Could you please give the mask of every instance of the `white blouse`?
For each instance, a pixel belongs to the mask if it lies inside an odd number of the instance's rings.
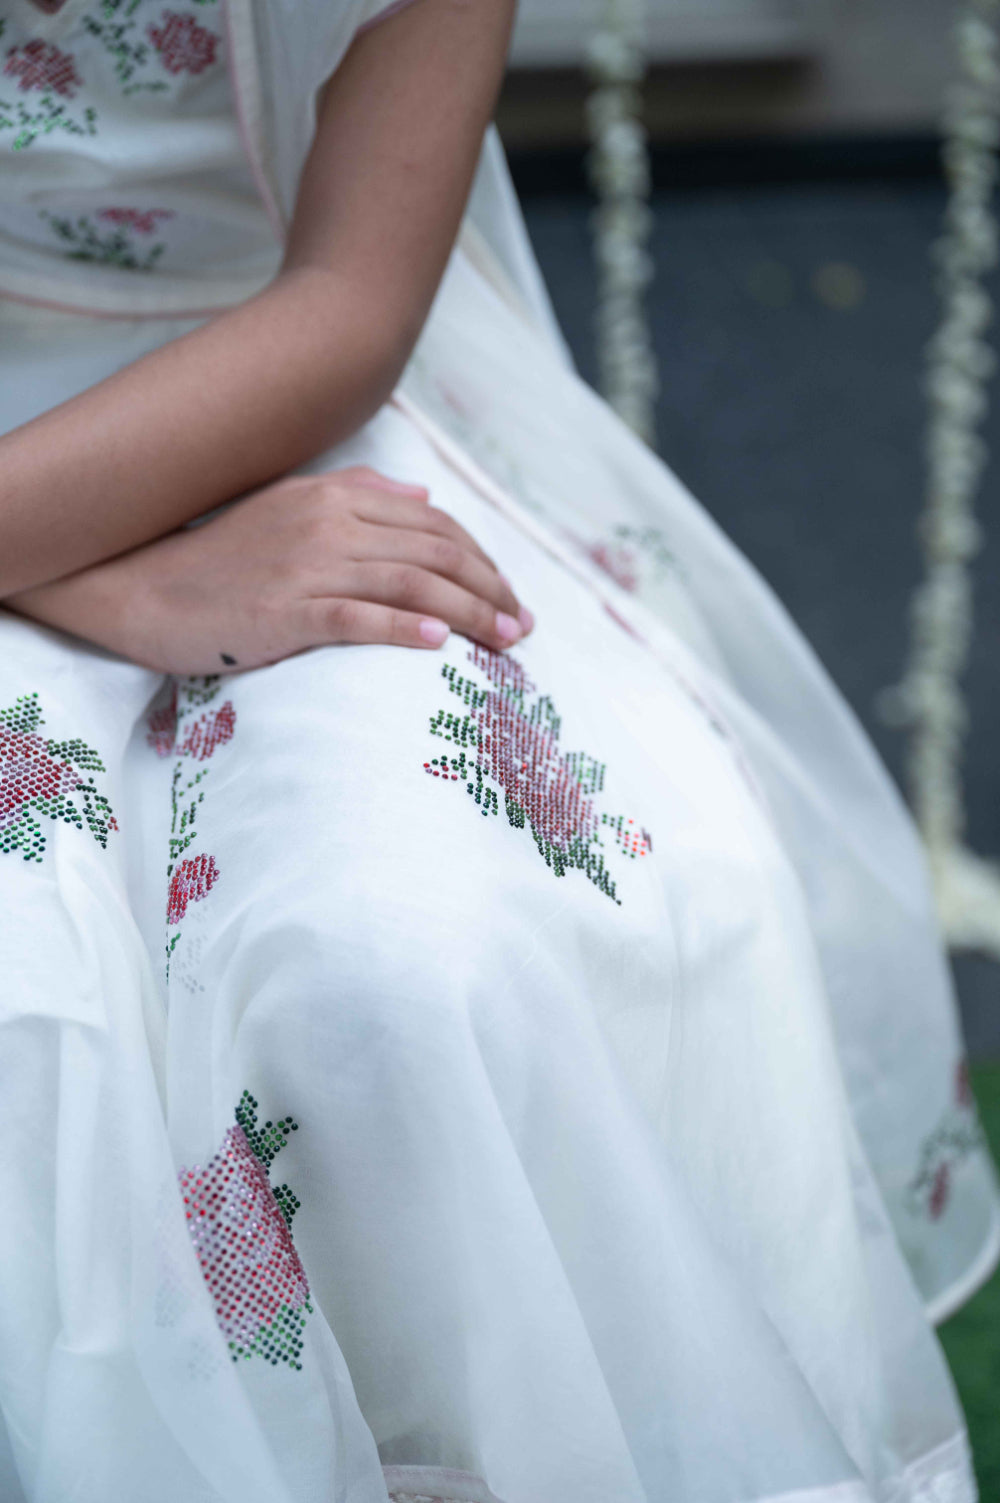
[[[198,314],[241,301],[269,282],[280,262],[282,231],[250,158],[232,75],[233,43],[226,0],[56,0],[13,0],[0,20],[0,294],[112,314]],[[369,21],[380,19],[400,6],[370,5]]]

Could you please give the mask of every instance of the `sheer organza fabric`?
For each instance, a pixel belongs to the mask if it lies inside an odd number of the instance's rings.
[[[487,148],[468,223],[400,392],[358,435],[307,468],[363,463],[425,484],[498,561],[539,616],[536,633],[506,656],[454,637],[440,654],[329,648],[256,672],[175,683],[9,616],[0,619],[0,689],[3,1085],[8,1127],[0,1300],[0,1403],[6,1423],[4,1499],[384,1503],[388,1494],[501,1503],[965,1503],[975,1497],[961,1415],[928,1320],[961,1302],[996,1260],[994,1176],[979,1135],[921,856],[909,819],[851,715],[766,587],[674,477],[570,371],[493,141]],[[249,161],[279,217],[288,204],[309,121],[281,100],[306,100],[369,14],[277,4],[229,6],[234,80]],[[0,302],[0,430],[13,427],[193,325],[180,319],[104,320]]]

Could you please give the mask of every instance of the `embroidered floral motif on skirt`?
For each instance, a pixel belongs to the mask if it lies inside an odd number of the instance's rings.
[[[191,903],[201,902],[211,891],[221,875],[215,856],[203,851],[189,857],[185,854],[199,838],[198,815],[205,798],[208,766],[200,765],[193,772],[191,764],[206,764],[218,749],[233,738],[237,716],[231,700],[215,707],[223,682],[218,676],[186,679],[172,687],[170,700],[154,709],[148,717],[146,742],[158,756],[176,756],[171,785],[171,822],[168,866],[167,927],[176,929],[184,918]],[[179,930],[169,937],[166,948],[168,977],[171,958],[181,937]]]
[[[584,752],[563,752],[560,747],[561,720],[549,695],[540,695],[521,664],[507,653],[496,653],[477,645],[467,655],[494,687],[488,689],[446,664],[441,673],[466,712],[441,709],[430,721],[430,732],[457,747],[457,754],[436,756],[423,764],[427,774],[451,782],[463,782],[484,817],[498,814],[501,794],[510,826],[529,829],[539,853],[555,876],[561,877],[571,870],[581,870],[596,887],[618,905],[617,886],[606,864],[604,834],[610,835],[621,852],[630,858],[644,857],[652,851],[652,837],[632,819],[599,811],[594,797],[604,789],[605,765]]]
[[[280,1361],[299,1371],[306,1317],[311,1312],[309,1284],[291,1236],[292,1221],[300,1203],[286,1184],[272,1189],[268,1175],[269,1166],[299,1126],[290,1118],[257,1126],[257,1101],[245,1090],[235,1111],[236,1124],[227,1131],[219,1150],[206,1165],[180,1169],[178,1179],[190,1232],[222,1332],[226,1336],[233,1361],[257,1355],[276,1366]]]
[[[971,1087],[967,1059],[961,1058],[956,1066],[953,1101],[934,1130],[922,1143],[918,1166],[907,1188],[907,1201],[912,1212],[934,1220],[940,1219],[949,1204],[955,1171],[966,1158],[982,1149],[985,1140]]]
[[[106,770],[97,753],[78,738],[59,742],[37,734],[43,719],[37,692],[19,697],[13,706],[0,710],[0,854],[20,851],[26,861],[41,861],[47,844],[45,830],[36,815],[83,829],[85,824],[101,847],[107,846],[109,832],[119,829],[109,803],[89,774]]]

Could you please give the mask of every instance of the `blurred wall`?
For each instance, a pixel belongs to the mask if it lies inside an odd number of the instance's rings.
[[[647,121],[655,140],[839,134],[892,135],[934,133],[952,66],[951,30],[958,0],[651,0],[651,73],[647,89]],[[518,148],[572,146],[583,140],[585,84],[579,64],[600,0],[522,0],[512,64],[498,118],[508,146]]]
[[[729,58],[780,55],[805,46],[838,0],[646,0],[647,32],[651,56],[661,61],[702,60],[708,56]],[[517,66],[572,65],[580,59],[584,34],[598,20],[604,0],[521,0],[513,57]]]

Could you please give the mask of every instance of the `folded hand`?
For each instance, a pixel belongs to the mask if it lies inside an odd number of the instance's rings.
[[[457,522],[429,504],[427,490],[395,481],[363,467],[314,476],[286,478],[249,496],[202,525],[183,530],[113,560],[4,602],[15,610],[89,639],[145,666],[179,674],[204,674],[271,663],[313,646],[340,643],[382,643],[427,649],[440,646],[452,629],[496,649],[507,649],[534,625],[493,562]]]

